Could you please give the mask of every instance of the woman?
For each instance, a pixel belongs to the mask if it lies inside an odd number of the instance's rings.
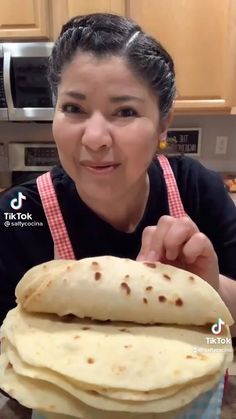
[[[0,299],[1,321],[14,305],[14,289],[24,272],[35,265],[51,259],[55,256],[62,258],[81,258],[106,254],[140,260],[160,261],[182,267],[201,276],[217,290],[236,319],[236,270],[236,208],[229,197],[219,176],[188,157],[155,157],[159,142],[164,140],[171,120],[172,106],[175,95],[175,78],[173,60],[159,43],[145,34],[138,25],[124,18],[106,14],[95,14],[71,19],[63,28],[53,50],[49,65],[49,77],[56,100],[53,132],[59,155],[61,165],[52,169],[51,173],[13,188],[2,196],[0,201],[1,215],[0,271],[1,287]],[[19,213],[28,214],[29,225],[19,226]],[[12,200],[19,199],[20,192],[20,209],[11,209]],[[7,224],[6,213],[14,213],[14,220]]]

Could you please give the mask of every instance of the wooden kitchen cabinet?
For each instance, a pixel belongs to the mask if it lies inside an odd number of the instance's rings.
[[[48,0],[0,0],[0,40],[37,39],[49,39],[49,5]]]
[[[231,0],[127,0],[126,9],[128,15],[139,23],[149,33],[161,41],[161,42],[171,54],[175,61],[177,84],[177,99],[175,103],[176,113],[206,113],[210,112],[229,113],[231,108],[234,104],[236,87],[236,0]]]
[[[52,0],[52,13],[51,13],[53,21],[53,39],[56,39],[60,31],[62,24],[66,22],[70,18],[77,15],[81,15],[96,12],[106,12],[118,14],[125,15],[125,0],[58,0]]]

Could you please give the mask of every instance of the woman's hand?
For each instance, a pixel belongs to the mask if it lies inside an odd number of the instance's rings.
[[[143,232],[141,249],[137,259],[139,261],[150,261],[148,262],[158,261],[184,269],[198,275],[206,281],[218,291],[219,285],[219,272],[218,259],[211,242],[203,233],[201,233],[195,223],[189,217],[176,218],[169,216],[162,216],[159,220],[156,226],[146,227]]]

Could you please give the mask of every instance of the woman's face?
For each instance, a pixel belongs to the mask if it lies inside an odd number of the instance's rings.
[[[164,128],[160,122],[160,116],[156,99],[145,83],[139,80],[128,67],[122,58],[114,56],[107,58],[98,58],[88,53],[79,53],[74,58],[64,69],[58,91],[58,98],[53,125],[53,132],[62,165],[67,173],[74,181],[79,192],[90,196],[96,199],[110,199],[121,198],[143,183],[147,169],[156,151],[160,135]]]

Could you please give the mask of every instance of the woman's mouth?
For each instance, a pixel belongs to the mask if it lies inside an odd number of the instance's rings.
[[[97,174],[107,174],[111,173],[117,169],[120,165],[121,164],[110,163],[99,165],[93,165],[95,164],[90,165],[89,163],[85,164],[82,164],[83,167],[87,169],[90,173]]]

